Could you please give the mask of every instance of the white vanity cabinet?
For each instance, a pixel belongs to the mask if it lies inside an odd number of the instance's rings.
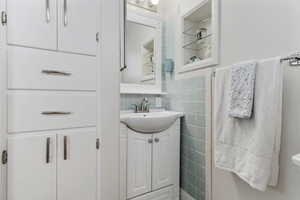
[[[180,120],[178,119],[170,128],[159,133],[148,134],[146,133],[138,133],[128,128],[123,124],[121,122],[120,135],[120,147],[121,156],[120,165],[121,193],[120,200],[132,199],[139,200],[170,200],[179,195],[177,193],[179,185],[179,172],[180,140]]]
[[[96,16],[97,0],[75,0],[43,0],[39,1],[33,0],[9,0],[7,3],[7,39],[9,44],[46,49],[56,50],[92,55],[96,55],[96,33]]]
[[[79,200],[83,199],[90,200],[96,200],[96,147],[95,143],[96,135],[96,129],[83,129],[81,130],[70,130],[50,132],[45,132],[30,134],[23,134],[10,136],[8,140],[8,146],[9,152],[7,182],[7,200],[38,200],[42,199],[49,200],[63,200],[68,199]]]

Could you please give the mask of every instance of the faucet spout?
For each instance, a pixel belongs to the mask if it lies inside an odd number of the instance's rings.
[[[149,102],[147,98],[144,98],[141,103],[141,111],[144,113],[148,113],[150,110],[150,106]]]

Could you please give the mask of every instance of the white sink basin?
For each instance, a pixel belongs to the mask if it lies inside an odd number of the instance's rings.
[[[168,111],[162,111],[162,112],[140,113],[131,113],[121,114],[120,121],[125,124],[129,128],[137,132],[144,133],[156,133],[161,132],[169,128],[178,118],[183,116],[183,113]]]

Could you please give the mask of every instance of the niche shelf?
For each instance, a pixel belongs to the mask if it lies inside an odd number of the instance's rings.
[[[192,5],[185,6],[191,8],[185,10],[185,12],[181,14],[181,30],[179,34],[181,40],[179,49],[180,49],[180,65],[179,73],[207,67],[218,64],[218,13],[216,5],[217,5],[217,0],[201,0],[197,5],[191,6]]]
[[[184,17],[184,23],[183,27],[184,29],[182,33],[182,39],[183,43],[182,45],[183,51],[184,65],[195,64],[211,57],[211,37],[213,33],[211,31],[211,4],[208,0],[203,6],[191,12],[191,13]]]

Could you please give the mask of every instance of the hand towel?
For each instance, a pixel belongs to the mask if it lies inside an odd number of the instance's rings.
[[[231,79],[230,100],[229,116],[233,117],[240,118],[247,118],[245,119],[251,118],[253,107],[254,92],[256,72],[256,68],[257,62],[255,61],[249,61],[241,63],[237,64],[232,65]]]
[[[279,165],[279,159],[281,132],[282,108],[283,67],[281,65],[280,58],[274,58],[263,60],[258,62],[256,73],[255,99],[254,104],[253,117],[248,120],[243,120],[236,118],[229,117],[227,111],[229,104],[229,99],[231,72],[231,67],[216,69],[215,86],[214,112],[215,144],[215,163],[216,167],[233,172],[255,189],[262,191],[266,190],[268,185],[276,186],[278,177]]]

